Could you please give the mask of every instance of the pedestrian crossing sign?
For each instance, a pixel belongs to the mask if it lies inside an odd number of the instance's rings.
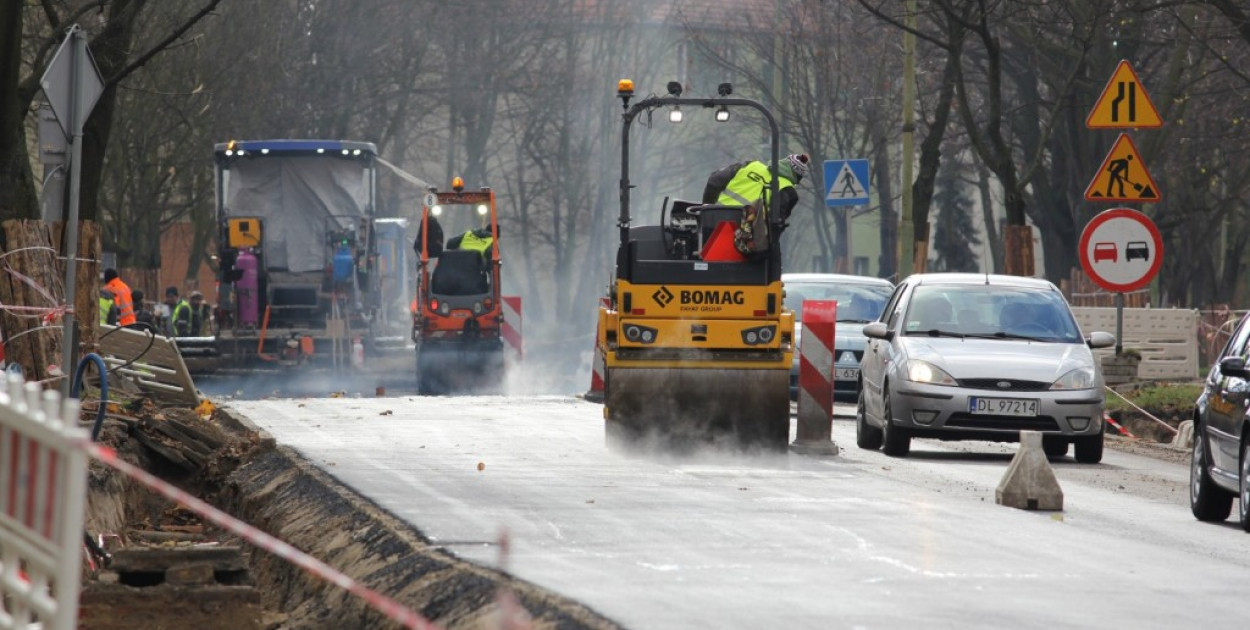
[[[1153,203],[1161,200],[1157,185],[1147,169],[1138,150],[1128,134],[1122,132],[1084,193],[1087,201],[1130,202]]]
[[[825,160],[824,165],[825,199],[826,205],[830,207],[852,205],[867,205],[869,201],[869,163],[867,159],[850,159],[848,160]]]

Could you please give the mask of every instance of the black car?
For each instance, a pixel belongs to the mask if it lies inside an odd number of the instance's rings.
[[[1194,516],[1201,521],[1224,521],[1230,514],[1234,498],[1239,498],[1239,520],[1243,530],[1250,532],[1250,434],[1250,422],[1250,370],[1247,366],[1247,356],[1250,351],[1250,314],[1240,322],[1236,331],[1217,359],[1206,380],[1204,390],[1197,400],[1194,421],[1194,436],[1191,454],[1190,505]]]
[[[1140,259],[1144,261],[1149,261],[1150,257],[1149,250],[1149,245],[1143,241],[1131,241],[1126,244],[1125,251],[1125,261],[1131,261],[1135,259]]]

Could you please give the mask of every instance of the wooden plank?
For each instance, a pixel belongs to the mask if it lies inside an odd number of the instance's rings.
[[[216,546],[218,547],[162,548],[142,548],[122,549],[113,553],[113,558],[109,568],[119,573],[146,572],[161,572],[177,566],[193,563],[207,563],[218,571],[245,571],[248,567],[240,548],[232,546]]]

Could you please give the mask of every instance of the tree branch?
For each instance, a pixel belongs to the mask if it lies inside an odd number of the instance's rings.
[[[138,57],[112,77],[106,78],[105,89],[114,86],[168,47],[183,35],[202,19],[215,10],[222,0],[208,0],[207,4],[191,17],[181,26],[173,31],[163,40]]]

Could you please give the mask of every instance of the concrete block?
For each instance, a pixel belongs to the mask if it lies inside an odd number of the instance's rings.
[[[1048,460],[1042,448],[1042,433],[1034,431],[1020,431],[1020,447],[996,489],[996,504],[1022,509],[1063,511],[1063,494]]]
[[[1178,430],[1171,444],[1175,448],[1182,450],[1188,450],[1193,447],[1194,433],[1193,420],[1186,420],[1179,423]]]

